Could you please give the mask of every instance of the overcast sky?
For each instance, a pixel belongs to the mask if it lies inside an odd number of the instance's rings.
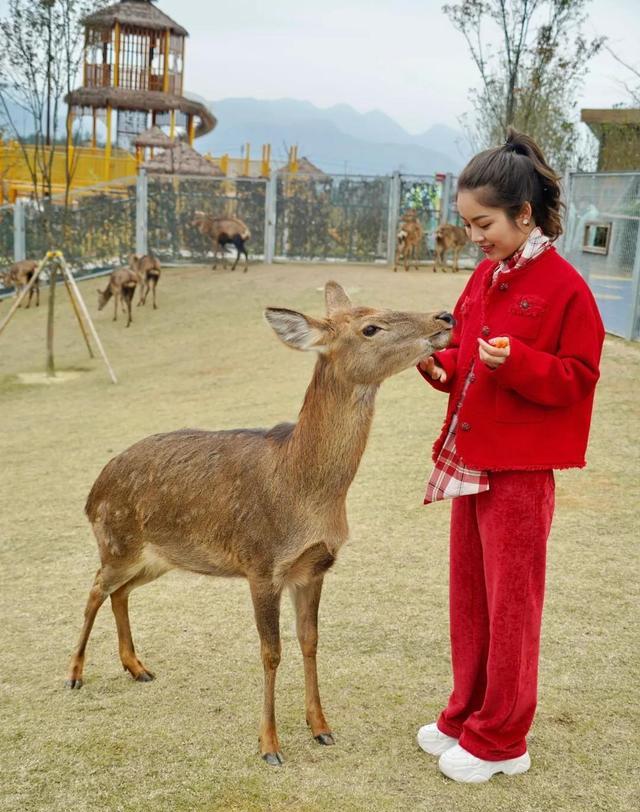
[[[322,107],[344,102],[362,112],[374,109],[385,111],[411,132],[422,132],[436,122],[457,126],[459,116],[469,110],[468,90],[477,84],[477,72],[468,55],[466,43],[441,10],[444,0],[251,0],[222,3],[215,0],[160,0],[158,7],[190,31],[186,59],[186,89],[212,100],[235,96],[271,99],[286,97],[308,100]],[[640,67],[640,0],[591,0],[586,35],[606,35],[612,48],[626,61]],[[630,76],[606,51],[594,59],[579,101],[580,107],[608,107],[626,98],[621,82]],[[0,0],[0,11],[5,14],[8,0]]]
[[[469,110],[468,91],[477,81],[477,70],[469,58],[465,41],[442,12],[443,0],[236,0],[231,4],[219,4],[213,0],[161,0],[158,6],[191,32],[187,45],[186,88],[211,100],[240,95],[266,99],[289,97],[308,100],[322,107],[344,102],[363,112],[377,108],[389,114],[411,132],[423,131],[437,121],[456,126],[458,116]],[[612,48],[626,61],[640,66],[640,0],[592,0],[585,35],[606,35]],[[626,98],[620,83],[627,73],[607,52],[595,57],[579,102],[581,107],[607,107]]]

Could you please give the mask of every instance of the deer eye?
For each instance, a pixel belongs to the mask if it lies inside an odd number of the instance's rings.
[[[371,324],[366,326],[362,330],[362,334],[367,337],[371,337],[381,330],[379,326]]]

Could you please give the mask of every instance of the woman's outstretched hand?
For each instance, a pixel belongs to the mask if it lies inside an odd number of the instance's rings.
[[[429,375],[433,380],[437,380],[441,383],[445,383],[447,379],[447,375],[444,369],[437,364],[433,356],[428,356],[430,357],[421,360],[418,365],[420,369]]]

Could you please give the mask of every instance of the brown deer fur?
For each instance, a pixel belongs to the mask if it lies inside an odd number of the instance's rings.
[[[98,290],[98,310],[101,311],[112,296],[114,299],[114,315],[113,320],[117,321],[118,303],[120,299],[123,309],[128,315],[126,327],[130,325],[132,318],[131,307],[137,283],[139,278],[137,272],[127,268],[115,269],[111,274],[107,287],[102,291]]]
[[[464,228],[450,224],[443,224],[436,230],[434,273],[440,268],[446,272],[445,252],[449,250],[453,250],[453,272],[459,271],[459,255],[461,251],[468,242],[468,238]]]
[[[417,254],[422,243],[424,233],[421,225],[418,220],[416,211],[410,209],[402,216],[400,226],[397,235],[396,260],[394,264],[394,271],[397,271],[397,267],[398,259],[402,259],[405,271],[408,271],[410,263],[408,260],[413,259],[416,270],[418,269],[418,263]]]
[[[245,256],[245,263],[244,272],[248,271],[248,256],[245,244],[252,234],[245,223],[241,219],[233,217],[215,217],[200,211],[195,211],[192,223],[201,233],[211,239],[214,251],[214,260],[213,269],[217,267],[218,254],[221,252],[223,267],[226,267],[226,257],[225,253],[227,244],[232,244],[236,247],[237,255],[231,270],[235,270],[242,252]]]
[[[161,266],[159,260],[152,254],[141,255],[133,254],[129,258],[129,267],[138,275],[138,284],[140,287],[140,294],[138,302],[138,306],[144,306],[149,292],[151,289],[153,300],[153,309],[157,309],[156,296],[156,289],[161,273]]]
[[[96,536],[101,563],[89,595],[81,637],[71,661],[67,686],[81,688],[86,645],[98,607],[110,596],[117,627],[122,665],[137,681],[150,681],[152,674],[135,654],[127,611],[130,590],[175,568],[208,575],[244,577],[249,581],[264,668],[264,700],[260,731],[261,754],[270,765],[282,762],[275,721],[274,699],[275,677],[281,654],[279,623],[281,593],[286,586],[291,591],[297,619],[297,632],[304,659],[306,714],[313,735],[322,745],[334,742],[323,712],[318,691],[316,663],[318,609],[323,578],[348,536],[345,500],[367,442],[378,388],[384,379],[409,367],[448,343],[453,319],[448,313],[412,313],[354,307],[338,283],[328,282],[325,291],[328,317],[319,320],[288,309],[266,309],[266,319],[283,342],[299,350],[316,350],[319,356],[296,424],[280,424],[271,429],[216,431],[186,429],[147,437],[112,459],[100,473],[87,499],[86,512]]]
[[[22,260],[14,263],[4,272],[3,279],[5,287],[14,287],[16,298],[20,295],[21,290],[28,284],[38,266],[38,262],[33,260]],[[39,300],[40,296],[39,289],[39,278],[30,289],[26,307],[29,308],[35,289],[36,297],[36,306],[39,306]]]

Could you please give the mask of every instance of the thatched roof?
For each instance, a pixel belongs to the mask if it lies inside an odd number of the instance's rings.
[[[178,110],[186,114],[192,114],[198,116],[200,120],[195,132],[196,137],[206,134],[216,126],[217,120],[205,106],[199,102],[191,100],[185,97],[158,91],[149,91],[133,90],[117,87],[102,87],[98,88],[79,88],[66,95],[64,100],[68,105],[76,107],[105,108],[108,103],[113,109],[136,110],[145,111],[152,110],[163,112],[174,110]]]
[[[181,141],[172,144],[171,148],[164,149],[161,153],[143,164],[142,168],[151,174],[173,174],[192,175],[223,176],[222,171],[215,165],[187,144]]]
[[[318,179],[324,179],[329,176],[316,166],[306,157],[303,157],[298,160],[298,171],[290,176],[295,177],[301,175]],[[277,174],[289,174],[289,169],[288,165],[285,165],[278,170]]]
[[[170,137],[163,132],[159,126],[155,126],[142,132],[135,138],[133,142],[135,146],[144,147],[158,147],[168,149],[174,148],[177,142],[173,141]]]
[[[122,1],[89,15],[82,20],[83,24],[95,28],[112,28],[117,21],[122,25],[131,26],[154,30],[164,30],[169,29],[174,33],[179,35],[188,36],[188,32],[168,16],[152,5],[151,0],[122,0]]]

